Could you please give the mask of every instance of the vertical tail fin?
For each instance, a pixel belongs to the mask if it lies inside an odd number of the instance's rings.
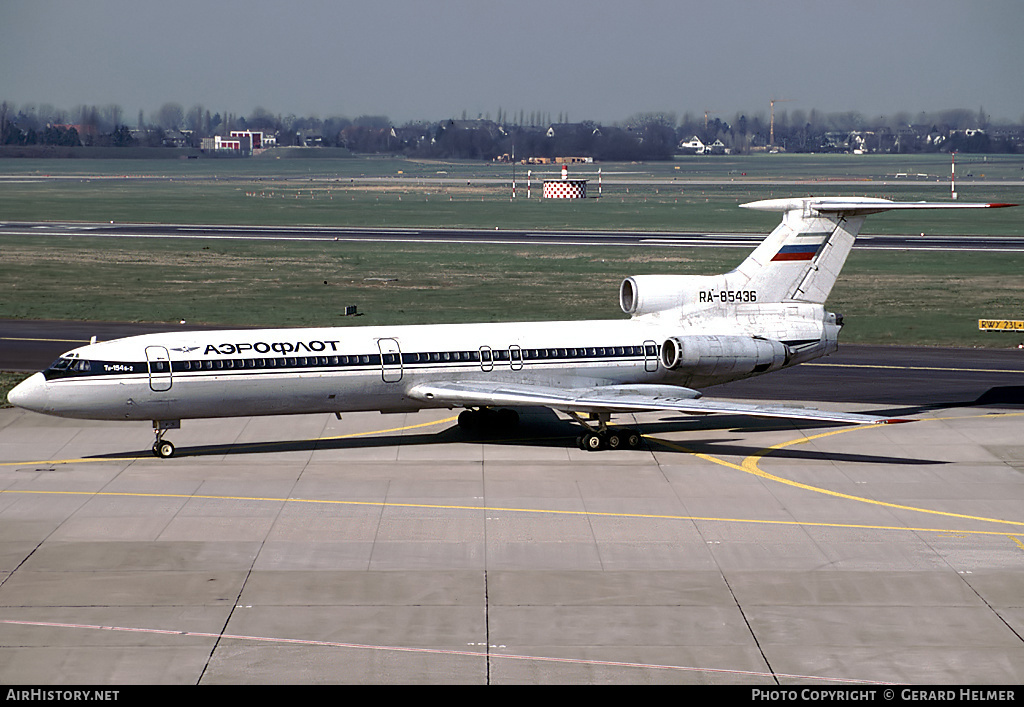
[[[848,198],[802,198],[766,200],[743,204],[743,208],[784,212],[782,222],[729,277],[734,278],[738,274],[747,278],[744,286],[756,291],[759,302],[781,302],[790,301],[824,304],[843,266],[867,215],[900,209],[951,208],[987,208],[1013,205],[1006,204],[933,203],[929,202],[897,203],[882,199],[852,197]]]

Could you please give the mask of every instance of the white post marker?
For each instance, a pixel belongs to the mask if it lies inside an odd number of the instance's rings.
[[[957,194],[955,188],[955,152],[951,152],[951,200],[957,200]]]

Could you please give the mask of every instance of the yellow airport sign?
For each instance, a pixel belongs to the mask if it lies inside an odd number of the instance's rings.
[[[979,319],[979,329],[983,331],[1024,331],[1024,321],[1016,320],[1001,320]]]

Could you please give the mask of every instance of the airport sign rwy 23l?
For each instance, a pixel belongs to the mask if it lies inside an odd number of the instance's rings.
[[[1024,321],[1016,320],[1001,320],[979,319],[979,329],[983,331],[1024,331]]]

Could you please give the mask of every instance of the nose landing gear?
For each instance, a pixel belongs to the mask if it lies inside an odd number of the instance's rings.
[[[169,441],[163,439],[164,434],[171,429],[180,429],[180,420],[164,420],[162,421],[153,421],[153,426],[155,437],[155,441],[152,448],[153,453],[156,457],[165,459],[173,456],[175,451],[174,445]]]

